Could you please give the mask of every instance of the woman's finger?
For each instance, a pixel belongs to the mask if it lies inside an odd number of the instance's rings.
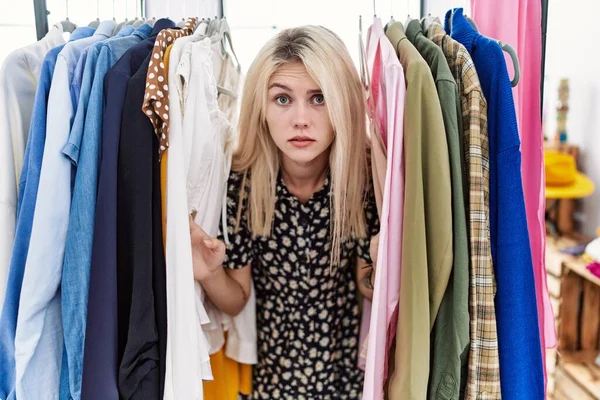
[[[206,247],[212,250],[213,250],[217,247],[217,243],[212,239],[208,238],[210,239],[205,239],[204,238],[203,243],[205,246]]]

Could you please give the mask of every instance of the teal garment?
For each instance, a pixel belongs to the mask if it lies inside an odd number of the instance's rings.
[[[463,158],[460,144],[462,128],[457,112],[460,106],[457,86],[442,50],[432,41],[426,37],[418,20],[413,20],[407,25],[406,36],[429,65],[435,82],[440,102],[448,147],[450,166],[452,197],[453,263],[451,275],[438,312],[431,335],[432,354],[428,396],[429,400],[444,400],[459,399],[466,381],[470,338],[469,323],[469,254],[463,182]]]

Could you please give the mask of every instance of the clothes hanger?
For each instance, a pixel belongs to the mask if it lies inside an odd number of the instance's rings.
[[[116,25],[114,30],[113,31],[112,36],[113,36],[117,35],[120,31],[127,23],[127,18],[125,18],[125,20],[117,24]],[[112,7],[113,15],[112,19],[116,24],[115,9],[115,0],[113,0],[112,3]]]
[[[62,27],[63,32],[73,33],[74,31],[77,27],[74,23],[69,20],[69,7],[68,0],[66,0],[66,19],[64,20],[59,23]]]
[[[366,53],[364,44],[363,39],[362,16],[359,15],[359,58],[360,78],[363,89],[366,93],[370,93],[370,81],[368,67],[366,57]],[[375,13],[373,17],[376,17]],[[375,4],[375,2],[372,3]]]
[[[223,56],[227,54],[227,49],[225,45],[227,41],[229,45],[229,49],[235,60],[238,68],[242,68],[238,58],[236,54],[233,46],[230,32],[231,32],[229,25],[225,18],[223,18],[220,23],[219,30],[219,36],[222,43],[221,48]]]
[[[511,87],[516,87],[520,80],[520,63],[518,57],[514,48],[510,45],[502,42],[503,41],[498,41],[498,45],[499,44],[503,51],[507,52],[510,56],[512,60],[514,69],[514,77],[511,82]]]
[[[203,18],[197,23],[197,24],[194,30],[194,34],[202,34],[200,35],[209,36],[207,35],[208,27],[209,23],[207,19]]]
[[[501,41],[497,41],[502,50],[509,54],[513,63],[514,71],[514,77],[511,82],[511,87],[516,87],[520,80],[520,63],[517,54],[515,50],[512,46]],[[465,17],[466,19],[476,32],[480,33],[479,32],[478,28],[474,20],[468,17]],[[454,8],[451,15],[450,24],[450,29],[452,26],[452,18],[454,14]]]
[[[411,17],[410,12],[410,1],[408,0],[406,1],[407,9],[407,17],[406,21],[404,25],[404,27],[408,26],[408,25],[414,18]]]
[[[133,26],[135,22],[137,22],[138,19],[137,16],[133,19],[132,20],[128,20],[128,4],[127,0],[125,2],[125,12],[126,14],[124,23],[127,25]]]
[[[204,31],[206,34],[206,32],[208,28],[209,22],[210,20],[204,17],[202,17],[198,22],[196,28],[197,29],[198,29],[202,26],[205,26]]]
[[[67,18],[59,23],[62,27],[63,32],[73,33],[77,27],[74,23],[70,21],[68,17],[65,17]]]
[[[97,12],[97,16],[96,20],[91,22],[88,26],[89,27],[96,29],[97,29],[100,24],[99,13],[99,0],[96,0]]]
[[[221,41],[221,50],[223,58],[227,55],[226,41],[229,45],[230,52],[235,60],[236,64],[236,68],[239,70],[242,68],[233,46],[230,32],[230,28],[225,18],[222,18],[219,22],[218,31],[218,35],[206,36],[211,37],[211,43],[217,43],[214,41]],[[235,93],[217,84],[217,90],[218,94],[223,94],[231,97],[237,99],[238,95]]]
[[[433,22],[435,19],[435,17],[432,17],[430,7],[430,2],[428,2],[428,13],[427,17],[424,17],[421,22],[422,22],[422,27],[424,32],[426,33],[433,23]]]
[[[467,16],[466,15],[466,19],[469,24],[478,32],[479,32],[478,26],[477,25],[475,21],[471,18]]]
[[[207,31],[207,36],[212,36],[220,32],[220,22],[219,20],[216,16],[215,18],[210,20],[209,25]]]
[[[135,14],[136,16],[134,21],[132,25],[136,28],[145,23],[146,23],[146,19],[139,11],[138,7],[140,2],[138,1],[135,2],[136,7]]]

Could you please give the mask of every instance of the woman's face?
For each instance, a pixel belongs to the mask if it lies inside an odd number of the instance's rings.
[[[334,139],[334,132],[322,92],[301,63],[285,64],[273,75],[269,84],[266,118],[270,133],[275,143],[284,156],[297,163],[309,163],[328,150]]]

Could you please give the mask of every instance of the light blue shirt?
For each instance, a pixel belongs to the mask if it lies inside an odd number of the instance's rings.
[[[65,45],[61,45],[49,51],[45,57],[42,66],[36,94],[23,166],[19,187],[16,233],[11,258],[4,305],[0,319],[0,399],[15,400],[15,335],[20,296],[29,244],[40,175],[44,147],[46,135],[46,117],[48,97],[57,57]],[[95,30],[86,26],[75,30],[70,37],[70,42],[91,36]]]
[[[76,167],[76,172],[66,244],[62,277],[62,302],[64,341],[68,362],[69,383],[71,399],[80,400],[81,393],[89,284],[95,215],[104,97],[104,77],[108,71],[128,49],[147,37],[153,28],[144,23],[130,36],[111,39],[88,48],[79,102],[72,129],[63,152]]]
[[[79,97],[81,92],[82,86],[83,75],[87,59],[90,50],[88,47],[80,56],[77,62],[73,76],[71,84],[71,95],[73,99],[73,104],[78,105],[79,103]],[[127,26],[123,26],[116,36],[114,36],[111,40],[128,36],[134,32],[135,28],[129,25],[125,25]]]
[[[75,109],[70,92],[70,85],[78,58],[87,47],[110,37],[116,23],[110,20],[101,23],[92,37],[68,43],[58,55],[49,96],[47,114],[47,130],[29,248],[21,292],[15,342],[16,380],[16,395],[19,400],[36,399],[57,399],[58,395],[63,346],[60,288],[66,236],[71,204],[71,161],[62,154],[62,150],[67,142]]]

